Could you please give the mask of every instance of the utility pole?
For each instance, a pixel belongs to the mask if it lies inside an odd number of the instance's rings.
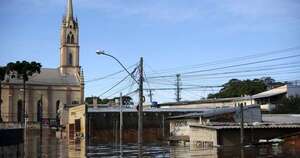
[[[243,149],[244,143],[244,120],[243,111],[244,113],[243,107],[243,103],[241,103],[240,106],[240,114],[241,118],[240,127],[240,144]]]
[[[120,157],[123,157],[122,148],[122,137],[123,123],[123,114],[122,107],[123,103],[122,96],[122,91],[120,94],[120,128],[119,126],[120,130],[119,132],[120,134]]]
[[[180,83],[181,79],[180,78],[180,74],[176,74],[176,102],[180,102],[181,98],[180,97],[180,91],[181,91],[180,87]]]
[[[154,95],[152,94],[152,90],[150,88],[149,93],[150,101],[151,105],[153,101],[152,97]]]
[[[140,60],[139,71],[139,97],[138,120],[138,140],[139,154],[139,158],[142,158],[143,154],[143,148],[142,150],[143,144],[143,140],[142,136],[143,130],[143,103],[144,99],[143,94],[143,59],[141,56]]]

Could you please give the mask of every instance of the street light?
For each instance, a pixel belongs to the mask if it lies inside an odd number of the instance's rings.
[[[109,54],[105,53],[105,51],[98,50],[97,49],[96,54],[101,55],[109,56],[110,57],[117,61],[122,67],[131,77],[139,86],[139,100],[138,117],[138,139],[139,157],[141,158],[143,155],[143,148],[142,150],[143,142],[142,134],[143,132],[143,97],[144,99],[143,92],[143,60],[142,56],[140,59],[139,70],[139,81],[137,81],[134,77],[127,69],[118,59],[113,56]]]
[[[139,83],[134,77],[132,74],[133,73],[130,73],[127,69],[118,59],[111,55],[106,53],[105,51],[101,50],[97,50],[96,53],[98,55],[103,55],[108,56],[112,58],[118,62],[122,67],[130,76],[138,85]]]

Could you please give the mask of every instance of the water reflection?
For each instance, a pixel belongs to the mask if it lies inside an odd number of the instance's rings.
[[[87,157],[121,157],[138,157],[138,146],[135,144],[126,144],[122,145],[122,150],[120,150],[120,146],[115,144],[106,144],[96,143],[89,145],[86,149],[85,145],[85,141],[74,142],[69,142],[65,140],[56,139],[55,132],[56,131],[44,130],[42,140],[40,138],[39,130],[33,130],[28,132],[28,136],[24,143],[8,146],[0,146],[0,158],[16,158],[20,157],[37,158],[41,157],[50,158],[63,158],[67,157],[74,158],[79,158],[86,157],[86,150],[87,152]],[[208,149],[192,148],[188,146],[179,145],[175,146],[171,146],[167,144],[148,144],[143,147],[145,157],[167,157],[186,158],[193,157],[216,158],[223,158],[242,157],[242,151],[245,158],[254,157],[298,157],[300,149],[293,147],[281,145],[267,145],[256,147],[248,147],[241,151],[239,147],[225,148],[212,148]]]

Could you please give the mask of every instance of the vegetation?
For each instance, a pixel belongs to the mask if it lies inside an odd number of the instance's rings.
[[[25,113],[26,115],[25,104],[25,95],[26,83],[29,79],[29,77],[36,73],[40,73],[42,65],[39,63],[32,61],[34,62],[21,61],[23,62],[18,61],[14,63],[12,62],[8,63],[6,67],[7,67],[7,71],[10,75],[12,78],[16,78],[24,80],[23,81],[23,105]],[[25,114],[25,118],[27,117]]]
[[[272,113],[283,114],[290,114],[288,113],[295,114],[300,114],[300,96],[291,96],[287,98],[287,97],[282,98],[279,103],[276,107],[272,112]]]
[[[97,97],[97,104],[107,104],[109,101],[109,99],[102,99],[99,97]],[[85,103],[89,104],[93,104],[93,98],[95,97],[86,97],[85,99]]]
[[[208,98],[222,98],[235,97],[239,97],[245,95],[253,95],[267,90],[267,88],[271,88],[280,86],[284,84],[280,82],[275,82],[275,80],[270,77],[265,77],[260,79],[256,79],[250,80],[251,79],[244,80],[232,79],[228,81],[228,82],[224,84],[222,89],[217,93],[208,95]]]
[[[97,104],[107,104],[111,101],[115,101],[113,100],[118,99],[121,97],[116,97],[112,99],[106,99],[108,98],[102,99],[99,97],[97,97]],[[123,96],[122,99],[123,105],[130,104],[132,100],[132,98],[128,96]],[[95,97],[86,97],[85,99],[85,103],[89,104],[93,104],[93,98]]]

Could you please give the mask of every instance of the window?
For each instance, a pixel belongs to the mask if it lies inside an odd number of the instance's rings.
[[[74,37],[74,36],[71,31],[67,36],[67,43],[69,44],[73,44],[75,40]]]
[[[73,102],[72,100],[72,104],[79,104],[79,101],[74,100]]]
[[[73,61],[72,63],[73,59],[72,53],[69,53],[68,56],[68,65],[72,65]]]
[[[22,117],[23,119],[22,113],[23,115],[23,101],[22,100],[18,100],[17,105],[17,120],[18,122],[22,122]]]
[[[38,100],[37,103],[37,113],[36,118],[37,122],[43,121],[42,120],[42,104],[41,100]]]

